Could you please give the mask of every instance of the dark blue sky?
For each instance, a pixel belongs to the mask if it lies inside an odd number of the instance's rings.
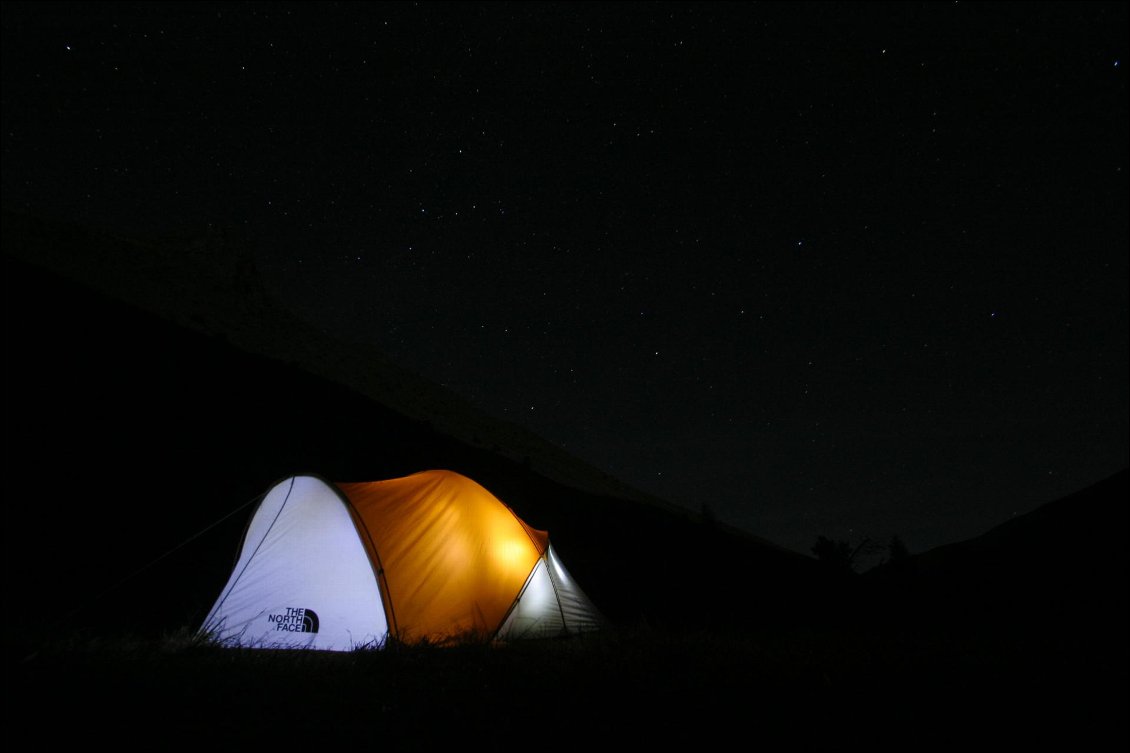
[[[1125,4],[416,5],[4,4],[3,8],[3,205],[148,236],[186,235],[219,228],[252,247],[271,290],[295,312],[343,337],[376,345],[398,362],[452,388],[490,413],[522,423],[626,481],[802,551],[817,534],[882,539],[899,533],[914,550],[968,536],[1127,466],[1128,143]]]

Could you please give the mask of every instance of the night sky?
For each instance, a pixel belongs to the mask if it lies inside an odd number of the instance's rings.
[[[454,390],[491,415],[518,422],[626,482],[803,552],[819,533],[854,540],[900,535],[914,551],[966,537],[1115,472],[1128,463],[1128,121],[1126,4],[987,5],[962,3],[872,5],[198,4],[3,4],[3,204],[7,208],[152,238],[220,232],[251,247],[269,290],[295,313],[344,339],[376,345],[392,360]]]

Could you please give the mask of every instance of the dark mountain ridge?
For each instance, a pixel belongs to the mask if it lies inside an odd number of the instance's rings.
[[[161,240],[140,240],[67,222],[52,221],[6,210],[3,215],[3,243],[6,254],[188,329],[225,340],[241,350],[294,365],[350,389],[413,420],[429,423],[439,432],[520,461],[562,483],[596,493],[646,501],[675,509],[670,503],[634,489],[514,424],[485,415],[448,389],[396,366],[370,345],[341,341],[294,315],[265,289],[252,250],[221,230],[210,229],[201,236]]]
[[[1067,577],[1084,565],[1080,558],[1085,551],[1090,554],[1084,559],[1093,563],[1108,557],[1112,563],[1126,557],[1126,547],[1115,545],[1128,531],[1128,501],[1130,472],[1124,470],[1089,487],[1020,515],[995,527],[978,537],[937,547],[914,557],[915,565],[920,572],[939,577],[963,572],[1036,567],[1041,574],[1052,576],[1055,572]]]
[[[245,341],[288,344],[291,353],[329,347],[297,323],[264,304],[231,302],[229,295],[217,296],[219,308],[255,307],[254,322],[222,330],[221,314],[202,306],[203,325],[191,328],[93,289],[38,264],[40,252],[62,259],[77,258],[110,288],[127,284],[115,276],[120,264],[105,238],[93,240],[78,228],[9,224],[5,216],[4,238],[9,376],[6,393],[7,441],[8,558],[21,611],[13,626],[93,629],[125,625],[133,629],[168,629],[200,620],[227,577],[249,508],[134,577],[136,570],[259,494],[280,477],[307,471],[340,481],[390,478],[429,468],[454,469],[481,482],[534,527],[547,529],[568,566],[600,608],[614,620],[741,624],[747,620],[793,619],[799,598],[815,585],[813,561],[640,495],[613,493],[627,487],[569,460],[547,460],[557,475],[582,478],[580,487],[555,479],[520,449],[539,446],[533,440],[504,452],[507,427],[493,434],[483,421],[478,444],[450,435],[444,422],[462,422],[463,416],[414,417],[290,361],[248,351]],[[427,394],[431,387],[399,372],[398,395]],[[256,300],[255,286],[234,273],[232,286]],[[732,596],[760,579],[757,602]],[[186,281],[169,283],[173,296],[191,296]],[[94,259],[83,257],[86,242],[101,246]],[[136,300],[157,300],[157,291],[131,293]],[[453,405],[454,397],[444,396],[431,406]],[[359,366],[373,364],[371,354],[361,354]],[[173,279],[166,271],[153,279]]]
[[[1020,632],[1048,636],[1124,636],[1130,624],[1127,595],[1128,555],[1128,503],[1130,471],[1124,470],[1089,487],[1018,516],[973,539],[952,543],[875,568],[863,578],[872,613],[885,621]]]
[[[238,511],[214,530],[135,577],[136,570],[259,494],[280,477],[309,471],[341,482],[390,478],[429,468],[454,469],[480,481],[533,526],[548,530],[566,562],[598,606],[614,619],[738,627],[825,621],[834,613],[855,624],[917,625],[1031,621],[1051,603],[1051,625],[1067,604],[1109,614],[1111,624],[1125,624],[1126,600],[1113,592],[1125,585],[1126,473],[1008,522],[978,538],[941,547],[848,581],[825,577],[811,560],[633,490],[520,430],[477,415],[457,397],[383,361],[368,348],[335,342],[271,302],[245,250],[221,237],[159,246],[5,212],[3,230],[7,316],[7,443],[8,555],[22,609],[15,623],[81,628],[111,623],[167,628],[199,620],[227,576],[248,511]],[[92,598],[109,588],[115,597]]]
[[[1002,525],[982,536],[891,563],[862,577],[825,573],[816,561],[740,535],[684,510],[627,494],[578,488],[543,473],[538,460],[450,435],[451,416],[409,415],[285,357],[254,352],[207,309],[189,326],[90,287],[25,257],[89,237],[76,230],[41,232],[28,244],[5,224],[6,357],[5,532],[10,748],[52,750],[85,747],[192,749],[222,741],[253,750],[280,744],[344,748],[447,749],[476,739],[503,750],[543,736],[549,749],[573,750],[597,740],[618,748],[723,748],[756,735],[764,748],[813,750],[1126,749],[1126,473]],[[450,468],[476,479],[550,537],[582,587],[613,623],[613,629],[576,641],[353,653],[228,651],[148,638],[199,623],[230,572],[252,501],[279,477],[310,471],[341,481],[396,477],[425,468]],[[251,338],[289,348],[286,317],[259,320]],[[161,555],[229,513],[224,521],[161,560]],[[406,375],[397,394],[422,394]],[[73,723],[57,724],[60,708]]]

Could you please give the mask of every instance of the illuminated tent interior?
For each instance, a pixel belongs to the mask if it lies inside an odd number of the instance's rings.
[[[513,639],[567,635],[599,628],[602,617],[562,565],[545,532],[528,527],[512,510],[472,480],[450,471],[426,471],[402,478],[375,482],[334,484],[313,476],[296,476],[279,481],[263,496],[249,523],[234,570],[201,629],[226,646],[343,650],[380,645],[390,636],[402,641],[446,642],[466,637]]]

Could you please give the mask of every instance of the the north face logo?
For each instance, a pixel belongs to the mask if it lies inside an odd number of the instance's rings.
[[[319,629],[319,618],[313,610],[308,608],[285,607],[285,613],[273,614],[268,615],[268,621],[275,624],[275,631],[317,633]]]

